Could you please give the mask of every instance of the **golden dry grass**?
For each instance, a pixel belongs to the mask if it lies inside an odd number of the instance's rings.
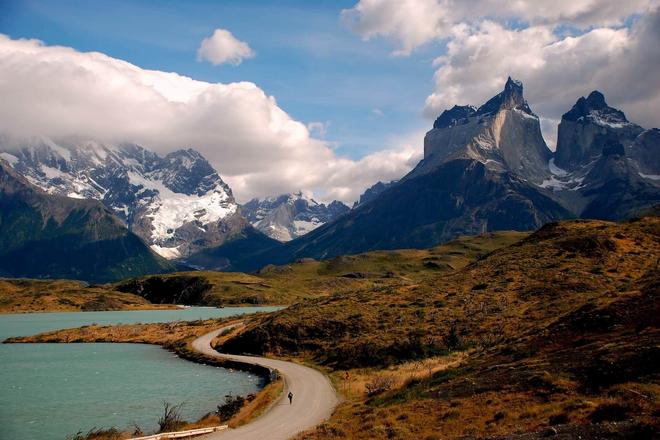
[[[87,286],[84,282],[65,280],[0,279],[0,313],[42,312],[47,311],[81,311],[114,310],[168,309],[175,306],[152,304],[140,296],[111,290],[101,286]]]
[[[648,218],[619,224],[596,221],[573,221],[550,225],[518,243],[500,249],[454,272],[422,274],[411,283],[401,279],[391,284],[311,300],[251,321],[242,333],[224,343],[223,348],[299,358],[324,365],[346,398],[329,421],[300,438],[317,439],[423,439],[504,436],[562,425],[577,430],[584,426],[631,428],[647,433],[658,433],[660,341],[660,271],[660,218]],[[453,347],[466,353],[463,363],[406,381],[405,377],[417,360],[436,358]],[[364,395],[365,385],[376,377],[389,375],[397,379],[392,389],[370,398]],[[341,379],[347,371],[355,382],[351,389]],[[621,425],[593,425],[595,422],[629,420]]]

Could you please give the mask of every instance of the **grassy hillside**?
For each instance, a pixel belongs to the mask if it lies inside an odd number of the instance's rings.
[[[495,249],[518,241],[528,234],[515,232],[503,232],[475,237],[462,237],[447,244],[430,249],[420,250],[377,251],[351,256],[344,256],[322,261],[308,259],[282,266],[266,266],[256,273],[200,271],[141,277],[120,282],[111,287],[116,290],[140,295],[154,303],[181,303],[219,306],[224,305],[267,304],[286,305],[305,300],[364,289],[378,289],[384,286],[413,284],[424,279],[459,268]]]
[[[88,286],[81,281],[63,280],[0,279],[0,313],[56,311],[86,311],[167,308],[167,306],[155,305],[143,298],[136,295],[110,290],[102,286]]]
[[[426,250],[377,251],[353,256],[338,257],[327,261],[305,260],[283,266],[268,266],[254,274],[231,272],[197,271],[138,277],[111,284],[90,286],[78,281],[58,280],[0,279],[0,312],[41,311],[107,310],[139,308],[153,308],[159,305],[176,304],[221,306],[246,305],[288,305],[303,300],[363,289],[378,288],[389,285],[412,284],[438,273],[445,273],[464,266],[496,248],[508,245],[521,239],[528,234],[513,232],[503,232],[476,237],[463,237],[442,246]]]
[[[619,224],[597,221],[573,221],[550,224],[518,243],[495,251],[457,271],[421,271],[406,280],[402,275],[393,282],[308,300],[271,315],[254,319],[241,334],[223,343],[223,351],[268,353],[311,361],[325,367],[347,398],[328,422],[302,438],[319,439],[442,438],[504,436],[539,431],[524,438],[561,434],[573,438],[614,438],[608,431],[648,438],[657,435],[660,391],[660,303],[657,296],[660,292],[660,218],[647,218]],[[618,426],[607,423],[627,420]],[[442,255],[433,263],[444,263]]]

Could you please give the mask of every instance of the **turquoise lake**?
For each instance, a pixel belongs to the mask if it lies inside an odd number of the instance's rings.
[[[157,346],[138,344],[96,344],[0,344],[0,438],[16,440],[61,440],[80,431],[85,432],[92,428],[111,427],[125,428],[138,424],[146,433],[155,430],[164,400],[176,404],[185,402],[182,413],[187,420],[196,419],[213,410],[223,401],[226,394],[245,394],[257,391],[261,385],[260,378],[248,373],[195,364],[181,359]],[[29,335],[44,331],[93,324],[141,323],[200,319],[274,310],[278,307],[227,308],[223,309],[194,307],[180,310],[152,311],[54,313],[39,313],[0,315],[0,340],[13,336]]]

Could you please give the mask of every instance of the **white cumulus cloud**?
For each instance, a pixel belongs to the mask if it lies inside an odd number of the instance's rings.
[[[254,52],[247,43],[239,40],[228,30],[219,28],[215,30],[211,36],[203,39],[197,52],[197,57],[198,61],[208,61],[214,65],[218,65],[226,63],[234,65],[238,65],[245,59],[254,57]]]
[[[83,53],[67,47],[48,46],[37,40],[15,40],[0,33],[0,132],[18,136],[79,137],[110,143],[133,142],[161,153],[191,147],[202,153],[232,187],[239,201],[303,189],[313,190],[323,201],[337,197],[350,204],[367,187],[377,181],[399,178],[413,166],[421,148],[421,140],[416,150],[405,144],[392,143],[392,150],[374,153],[356,161],[336,155],[328,143],[313,137],[305,124],[293,119],[254,83],[246,82],[224,84],[199,81],[173,73],[144,69],[132,64],[97,52]]]
[[[455,26],[464,23],[475,24],[487,19],[506,22],[511,20],[523,22],[532,25],[554,25],[563,24],[585,29],[597,26],[608,26],[619,25],[632,15],[646,13],[659,4],[657,0],[541,0],[527,1],[493,0],[361,0],[353,8],[342,10],[342,18],[351,30],[366,39],[379,36],[389,38],[397,42],[400,47],[393,52],[394,55],[408,55],[416,48],[431,41],[451,37]]]
[[[521,80],[525,86],[525,94],[534,111],[541,116],[542,129],[549,144],[553,146],[558,121],[579,97],[597,89],[604,93],[609,103],[624,110],[631,120],[647,127],[657,127],[660,123],[660,46],[660,0],[546,0],[528,1],[484,0],[465,1],[453,0],[361,0],[352,8],[341,13],[351,30],[364,38],[384,37],[394,41],[396,55],[408,55],[420,46],[433,41],[438,42],[438,56],[435,61],[434,89],[425,101],[424,114],[430,119],[456,104],[479,105],[501,90],[508,75]]]
[[[503,83],[509,75],[522,80],[525,86],[525,94],[534,111],[543,117],[544,133],[551,143],[556,134],[556,126],[562,114],[570,109],[577,99],[593,90],[599,90],[604,93],[609,103],[625,111],[631,120],[647,127],[657,127],[660,123],[660,78],[656,73],[660,66],[660,12],[646,14],[633,28],[595,28],[577,36],[561,37],[554,34],[548,26],[535,26],[523,29],[508,29],[498,23],[485,21],[475,27],[455,31],[447,47],[447,53],[436,61],[438,68],[434,77],[436,90],[426,99],[425,114],[432,119],[443,110],[457,104],[468,104],[478,105],[501,90]]]

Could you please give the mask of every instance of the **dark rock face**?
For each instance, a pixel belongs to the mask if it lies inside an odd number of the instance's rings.
[[[93,200],[80,200],[48,194],[34,186],[16,172],[5,162],[0,159],[0,273],[13,277],[78,279],[93,282],[108,282],[131,276],[172,271],[174,267],[150,251],[141,239],[132,233],[100,202]]]
[[[623,111],[608,106],[602,93],[594,91],[587,98],[581,97],[569,112],[564,115],[558,129],[558,143],[554,162],[559,169],[554,170],[554,183],[548,187],[553,189],[554,196],[580,217],[616,220],[636,215],[660,203],[660,130],[654,129],[647,130],[627,120]]]
[[[462,106],[455,105],[452,109],[446,110],[434,121],[433,128],[436,129],[445,128],[467,122],[467,119],[474,115],[476,112],[476,108],[470,105]]]
[[[584,120],[583,118],[588,117],[592,112],[596,111],[605,116],[605,120],[612,123],[619,122],[628,122],[623,112],[619,110],[610,107],[606,104],[604,95],[598,91],[592,91],[587,98],[581,97],[572,108],[561,118],[570,121],[575,121]]]
[[[397,182],[393,181],[386,183],[380,181],[375,184],[369,188],[361,195],[360,194],[359,200],[354,203],[353,208],[355,208],[377,198],[377,196],[392,186]]]
[[[660,129],[654,128],[643,131],[637,136],[632,144],[628,146],[626,154],[636,165],[640,172],[645,175],[657,175],[660,170]]]
[[[254,199],[243,205],[242,212],[248,221],[257,229],[272,238],[284,242],[299,237],[349,211],[349,207],[338,201],[334,201],[327,205],[318,202],[300,192],[293,194],[286,194],[262,200]]]

